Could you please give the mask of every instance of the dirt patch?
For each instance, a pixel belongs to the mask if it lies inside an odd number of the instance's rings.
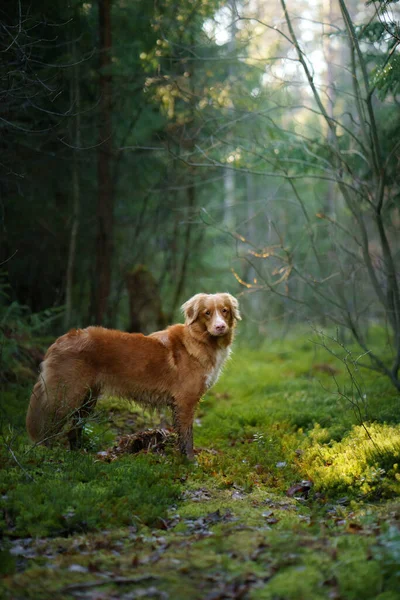
[[[111,448],[97,453],[98,458],[107,462],[111,462],[115,460],[119,457],[126,454],[136,454],[140,452],[164,454],[166,450],[167,446],[174,446],[177,438],[175,433],[167,429],[149,429],[149,430],[127,435],[121,436],[117,439],[117,443]]]

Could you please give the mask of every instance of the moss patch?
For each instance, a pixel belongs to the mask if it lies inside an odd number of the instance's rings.
[[[2,531],[0,596],[7,598],[142,597],[206,600],[228,598],[285,600],[357,598],[395,600],[400,588],[400,514],[397,501],[400,434],[398,422],[398,397],[386,381],[365,372],[363,385],[367,391],[368,436],[351,407],[336,394],[331,369],[340,385],[347,385],[343,371],[305,338],[296,338],[283,344],[276,342],[263,349],[237,348],[218,385],[201,401],[195,424],[196,463],[189,465],[171,448],[164,456],[147,453],[119,457],[110,464],[99,461],[96,452],[108,448],[117,436],[160,425],[160,418],[119,399],[104,400],[101,404],[102,418],[93,420],[86,429],[84,451],[69,453],[62,444],[52,449],[30,447],[22,427],[29,391],[10,384],[5,391],[7,410],[3,411],[0,486],[0,524]]]

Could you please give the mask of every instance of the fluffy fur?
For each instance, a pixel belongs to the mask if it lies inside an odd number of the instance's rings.
[[[56,340],[46,353],[38,381],[34,387],[27,414],[26,422],[28,433],[33,441],[47,443],[72,419],[73,423],[69,433],[71,448],[80,444],[82,420],[94,406],[99,395],[115,395],[154,407],[166,405],[172,408],[174,426],[178,434],[180,450],[189,457],[193,458],[193,439],[192,428],[195,409],[202,395],[216,382],[225,361],[229,355],[236,323],[241,318],[237,300],[228,293],[214,294],[196,294],[181,307],[185,315],[185,324],[176,324],[147,336],[96,327],[72,330]]]

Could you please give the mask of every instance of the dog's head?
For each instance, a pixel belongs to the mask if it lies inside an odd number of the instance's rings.
[[[209,294],[200,293],[194,296],[182,305],[182,309],[185,316],[185,324],[191,326],[196,325],[199,331],[206,332],[215,337],[221,337],[227,335],[234,327],[237,320],[241,320],[238,301],[234,297],[227,293]]]

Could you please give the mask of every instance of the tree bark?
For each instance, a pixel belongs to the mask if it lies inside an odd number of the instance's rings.
[[[98,192],[97,215],[96,262],[94,296],[92,304],[94,320],[98,324],[102,323],[106,314],[111,286],[111,279],[113,244],[113,193],[112,174],[111,170],[113,145],[112,140],[112,79],[110,71],[111,65],[111,50],[112,46],[111,33],[111,0],[99,0],[99,34],[100,68],[99,81],[100,95],[98,165]]]
[[[73,205],[72,220],[68,258],[66,278],[65,309],[64,328],[68,329],[71,325],[73,305],[73,300],[72,296],[73,292],[74,272],[79,225],[80,209],[80,189],[79,166],[77,154],[81,145],[80,98],[79,67],[76,49],[76,40],[72,41],[72,52],[73,62],[71,103],[75,115],[73,119],[73,142],[74,146],[72,160],[72,187]]]
[[[327,113],[332,120],[334,117],[334,109],[336,97],[334,70],[334,64],[335,60],[334,53],[333,44],[331,36],[326,35],[324,39],[324,51],[326,63],[327,105],[326,107]],[[335,193],[336,187],[335,182],[329,180],[326,198],[326,204],[324,208],[325,213],[331,216],[335,216]],[[327,17],[328,23],[334,23],[334,17],[333,0],[329,0],[328,14]],[[334,148],[334,135],[331,129],[328,127],[327,138],[328,144]]]
[[[230,167],[224,169],[224,190],[223,213],[223,224],[229,229],[234,229],[235,223],[234,215],[235,193],[236,184],[235,179],[235,171]],[[230,60],[228,69],[229,77],[229,82],[232,89],[234,88],[234,79],[235,71],[232,62],[234,58],[236,50],[236,6],[234,0],[229,0],[228,4],[231,14],[229,29],[229,38],[227,46]],[[232,133],[227,133],[228,149],[232,143]]]
[[[191,221],[195,204],[196,196],[195,188],[193,184],[193,178],[191,173],[191,181],[192,185],[188,186],[187,193],[188,202],[187,207],[187,218],[186,229],[184,239],[183,257],[180,265],[180,269],[173,297],[169,320],[172,321],[173,315],[180,301],[186,280],[187,270],[192,247],[191,242],[193,225]]]

